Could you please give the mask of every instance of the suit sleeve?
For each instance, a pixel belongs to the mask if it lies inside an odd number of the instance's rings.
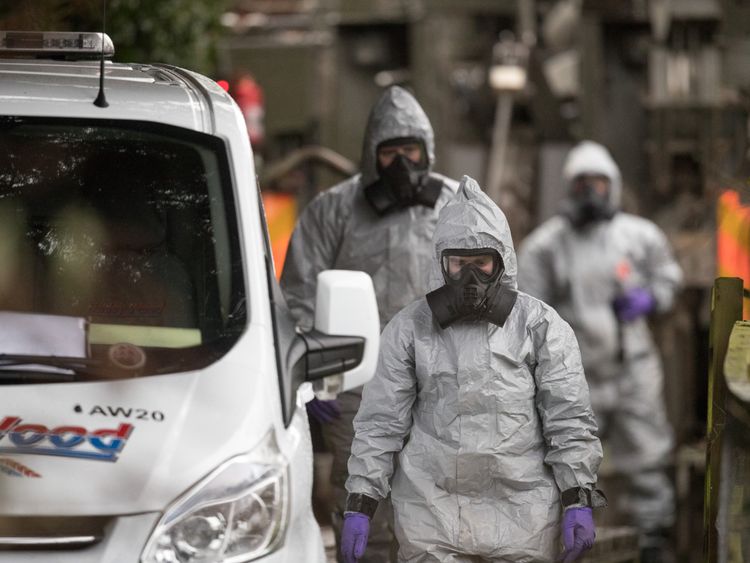
[[[590,403],[588,386],[584,374],[577,342],[572,329],[551,309],[547,309],[543,319],[530,329],[534,343],[536,362],[534,374],[537,388],[536,405],[542,424],[543,435],[547,446],[545,461],[552,469],[557,484],[561,492],[573,487],[593,488],[596,484],[598,468],[602,458],[602,448],[597,435],[597,427]]]
[[[348,468],[349,476],[345,485],[349,493],[360,493],[377,500],[385,498],[390,493],[390,482],[394,469],[394,455],[400,452],[412,426],[412,407],[416,398],[417,388],[414,366],[414,348],[412,333],[404,327],[407,323],[400,322],[397,316],[385,329],[381,337],[381,345],[377,369],[373,378],[364,386],[362,402],[353,423],[355,434],[352,444]]]

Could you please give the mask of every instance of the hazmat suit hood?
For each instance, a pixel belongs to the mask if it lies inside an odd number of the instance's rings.
[[[367,186],[376,181],[379,177],[377,166],[377,148],[382,142],[398,138],[409,137],[417,138],[423,142],[427,161],[427,172],[431,172],[434,161],[434,135],[432,127],[426,114],[412,94],[398,86],[392,86],[384,92],[374,106],[370,114],[365,132],[361,162],[361,173],[362,185]]]
[[[516,289],[517,261],[509,225],[504,214],[499,208],[481,189],[475,180],[465,175],[461,180],[457,196],[441,210],[433,238],[435,249],[435,256],[430,281],[430,289],[435,290],[444,284],[441,266],[441,254],[446,249],[469,249],[492,248],[500,254],[504,264],[504,270],[499,284],[507,288]]]
[[[622,180],[619,168],[608,150],[601,144],[591,141],[582,141],[569,152],[563,168],[563,175],[565,182],[568,187],[576,176],[583,174],[594,174],[606,176],[610,181],[611,187],[609,195],[609,204],[612,209],[619,210],[621,203]]]

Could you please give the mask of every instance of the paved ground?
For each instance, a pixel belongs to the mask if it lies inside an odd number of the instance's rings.
[[[632,563],[638,561],[637,539],[634,530],[626,527],[602,527],[597,530],[597,542],[591,551],[580,563]],[[321,528],[328,563],[336,563],[335,552],[335,541],[333,531],[329,525]]]

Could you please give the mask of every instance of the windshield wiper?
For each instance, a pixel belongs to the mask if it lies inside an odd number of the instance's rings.
[[[85,378],[97,376],[88,368],[96,368],[102,364],[99,360],[84,358],[60,356],[27,355],[23,354],[8,354],[0,353],[0,381],[5,382],[59,382],[76,381],[81,375]],[[12,370],[13,367],[35,365],[53,367],[68,370],[73,373],[21,370]]]

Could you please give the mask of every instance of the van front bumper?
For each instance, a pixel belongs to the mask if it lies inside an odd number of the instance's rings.
[[[36,550],[32,549],[8,551],[0,551],[0,563],[138,563],[144,547],[161,515],[160,513],[148,513],[114,518],[106,530],[105,537],[98,543],[83,549]],[[302,561],[312,563],[326,563],[320,530],[311,513],[290,522],[284,543],[273,553],[256,560],[260,563],[298,563]]]

